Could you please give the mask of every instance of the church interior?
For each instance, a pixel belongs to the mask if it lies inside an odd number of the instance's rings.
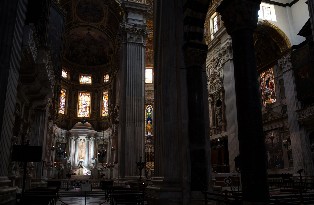
[[[90,0],[5,0],[0,3],[0,205],[103,204],[193,205],[224,204],[261,205],[272,204],[314,204],[314,0]]]

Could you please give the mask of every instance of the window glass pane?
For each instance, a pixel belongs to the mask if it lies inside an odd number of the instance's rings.
[[[109,112],[109,98],[108,91],[104,91],[103,93],[102,102],[102,114],[103,118],[104,116],[108,116]]]
[[[262,101],[264,106],[268,105],[266,104],[271,104],[276,102],[275,84],[274,79],[273,68],[271,68],[265,71],[260,74],[260,86],[262,97]]]
[[[153,127],[152,122],[153,109],[152,105],[147,105],[145,110],[146,114],[146,135],[152,135],[152,131]]]
[[[217,32],[219,27],[217,26],[219,26],[218,23],[218,16],[216,16],[218,15],[214,16],[213,21],[213,33],[216,33]]]
[[[145,83],[153,83],[153,69],[151,68],[146,68],[145,71]]]
[[[80,84],[92,84],[92,79],[91,75],[80,75],[80,79],[79,80]]]
[[[78,117],[90,117],[90,112],[91,98],[91,94],[88,92],[79,92],[78,99]]]
[[[59,108],[59,114],[65,114],[66,104],[66,89],[61,89],[60,97]]]
[[[68,78],[68,72],[67,71],[62,69],[62,77],[66,79]]]
[[[110,78],[109,74],[105,74],[107,75],[104,75],[104,81],[105,83],[109,82]]]

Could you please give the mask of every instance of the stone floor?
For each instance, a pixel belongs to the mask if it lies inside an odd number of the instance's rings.
[[[85,192],[80,192],[80,190],[78,189],[71,189],[73,190],[66,191],[62,190],[58,193],[59,197],[59,199],[56,204],[57,205],[101,205],[99,204],[105,205],[109,205],[109,202],[106,202],[105,197],[104,198],[105,193],[101,190],[94,190],[91,192],[85,197],[83,193]]]
[[[92,196],[94,197],[86,197],[86,203],[85,201],[85,197],[61,197],[59,201],[55,204],[58,205],[101,205],[99,204],[105,205],[109,205],[109,202],[105,202],[104,198],[102,197],[96,197]]]

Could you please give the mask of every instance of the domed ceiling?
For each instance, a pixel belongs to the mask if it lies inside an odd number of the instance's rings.
[[[91,68],[96,67],[97,69],[101,68],[105,70],[108,66],[112,67],[113,59],[119,45],[115,42],[119,41],[117,35],[119,28],[120,22],[122,18],[122,10],[119,4],[114,0],[61,0],[60,4],[66,13],[66,19],[63,54],[64,63],[67,67],[78,68],[87,67]]]

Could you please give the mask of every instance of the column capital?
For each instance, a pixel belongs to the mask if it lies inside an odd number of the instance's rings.
[[[183,46],[185,59],[185,63],[187,68],[189,67],[196,66],[202,67],[205,61],[206,61],[207,53],[207,46],[204,44],[198,43],[194,43],[191,42],[187,43]]]
[[[232,35],[232,33],[236,31],[245,29],[246,30],[253,30],[256,28],[258,19],[258,11],[260,7],[261,0],[223,0],[221,4],[217,7],[217,10],[221,15],[228,34]]]

